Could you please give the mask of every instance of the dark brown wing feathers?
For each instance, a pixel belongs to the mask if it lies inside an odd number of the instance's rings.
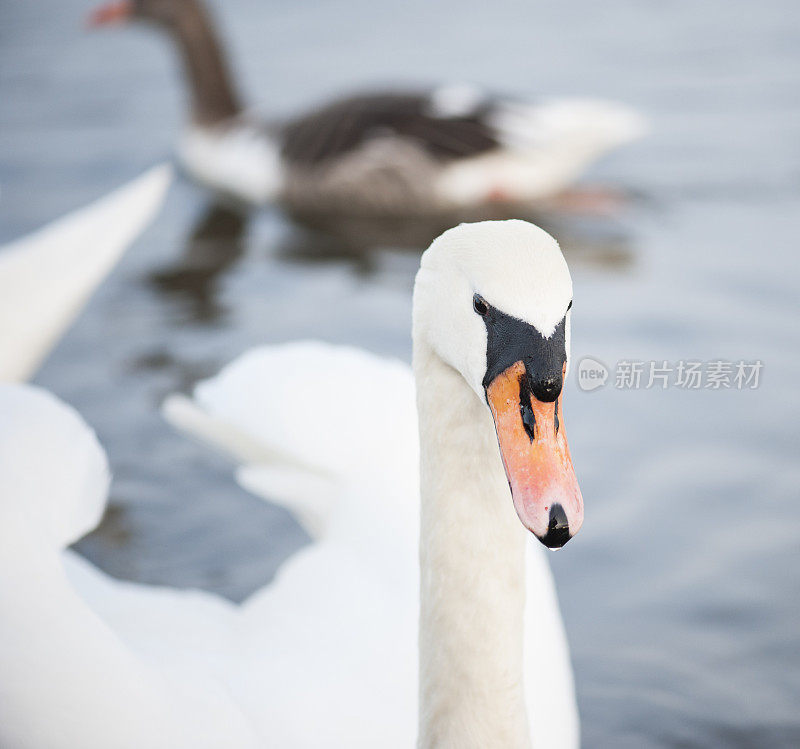
[[[282,153],[287,162],[301,166],[316,166],[354,151],[372,139],[387,134],[401,137],[415,142],[437,160],[446,161],[473,156],[497,148],[499,144],[494,132],[487,120],[492,108],[491,102],[482,103],[465,115],[450,117],[435,117],[428,94],[376,94],[351,97],[330,104],[284,126]]]

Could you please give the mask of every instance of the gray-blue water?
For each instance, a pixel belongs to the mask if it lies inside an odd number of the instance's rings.
[[[622,99],[643,109],[652,118],[653,134],[600,164],[586,179],[623,188],[633,196],[626,210],[614,219],[561,219],[548,226],[563,242],[575,281],[573,362],[590,355],[612,368],[621,360],[762,360],[758,390],[656,388],[579,390],[573,369],[564,402],[572,450],[587,506],[584,530],[565,550],[551,556],[573,653],[586,748],[617,749],[657,747],[800,747],[800,577],[798,253],[800,204],[800,11],[793,0],[680,2],[427,2],[412,0],[399,6],[372,2],[256,3],[231,0],[215,4],[249,100],[276,114],[287,113],[333,93],[389,82],[473,81],[520,94],[588,94]],[[151,582],[201,586],[239,600],[269,579],[278,561],[306,541],[288,516],[236,488],[227,462],[174,434],[156,411],[165,393],[186,388],[253,344],[309,337],[357,344],[378,352],[409,357],[410,291],[418,255],[398,240],[374,238],[359,227],[338,242],[293,227],[275,210],[244,218],[210,205],[202,191],[178,181],[157,221],[128,253],[36,378],[82,411],[108,449],[114,470],[113,507],[100,530],[79,544],[81,551],[114,575]],[[0,240],[15,237],[110,190],[168,156],[182,117],[181,89],[171,54],[161,38],[146,30],[87,33],[81,26],[88,2],[0,3]]]

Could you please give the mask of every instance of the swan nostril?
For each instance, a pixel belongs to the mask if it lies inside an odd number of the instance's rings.
[[[545,535],[539,539],[543,544],[549,548],[554,549],[563,547],[571,538],[567,517],[562,505],[558,503],[554,503],[550,508],[548,529]]]

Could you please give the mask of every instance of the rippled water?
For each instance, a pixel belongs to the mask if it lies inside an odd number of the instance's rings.
[[[236,0],[217,4],[247,93],[274,113],[288,112],[332,92],[389,81],[469,80],[520,93],[580,93],[621,98],[642,108],[653,118],[652,136],[601,164],[586,181],[612,184],[632,194],[627,208],[615,219],[545,219],[566,249],[575,281],[573,360],[591,356],[613,368],[619,360],[742,359],[765,362],[758,390],[578,389],[573,371],[565,400],[573,456],[588,506],[581,536],[552,558],[574,659],[586,747],[791,747],[800,745],[800,578],[798,281],[800,220],[800,16],[794,2],[728,3],[559,2],[429,3],[413,0],[394,10],[373,2],[251,4]],[[205,587],[238,600],[269,580],[278,562],[306,541],[289,516],[236,488],[227,462],[170,431],[156,410],[164,394],[189,386],[253,344],[316,336],[408,358],[410,291],[420,248],[437,227],[391,228],[378,237],[372,227],[352,226],[336,238],[293,226],[275,210],[246,217],[209,203],[202,191],[178,181],[157,221],[128,253],[36,379],[79,408],[108,448],[115,475],[111,508],[100,530],[78,544],[81,551],[114,575],[138,580]],[[0,3],[0,239],[14,237],[100,195],[168,156],[182,114],[177,77],[163,41],[147,31],[88,33],[81,28],[87,2]]]

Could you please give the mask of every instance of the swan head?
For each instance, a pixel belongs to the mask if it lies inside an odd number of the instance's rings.
[[[519,220],[466,223],[443,233],[423,255],[414,290],[414,337],[428,346],[446,364],[458,371],[491,413],[516,512],[525,527],[550,548],[562,547],[579,529],[583,520],[583,502],[571,461],[562,415],[562,390],[568,367],[572,284],[567,265],[556,241],[538,226]]]

